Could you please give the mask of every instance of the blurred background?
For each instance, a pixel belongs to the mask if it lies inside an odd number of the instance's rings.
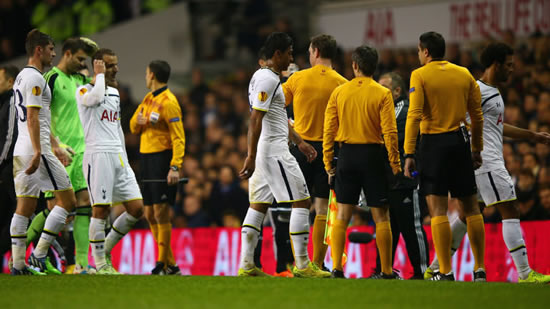
[[[131,116],[147,91],[144,80],[146,66],[151,60],[160,59],[170,62],[173,71],[169,86],[178,98],[183,112],[186,137],[185,174],[190,180],[181,191],[173,207],[172,218],[175,227],[193,227],[214,226],[239,227],[248,207],[247,182],[238,180],[236,173],[241,167],[247,151],[247,123],[249,115],[247,96],[248,81],[257,67],[257,53],[267,35],[273,31],[287,32],[294,38],[294,60],[301,69],[309,67],[307,51],[310,37],[322,33],[332,34],[340,45],[340,53],[334,64],[336,70],[349,79],[353,78],[350,55],[353,48],[362,44],[377,46],[380,60],[375,78],[384,72],[397,71],[408,81],[411,71],[419,66],[416,48],[419,35],[426,31],[439,31],[447,40],[446,60],[467,67],[477,79],[484,70],[477,59],[483,46],[492,40],[502,40],[516,49],[515,71],[503,93],[506,104],[504,122],[531,130],[550,132],[550,0],[432,1],[373,0],[369,1],[293,1],[237,0],[231,1],[115,0],[0,0],[0,64],[14,64],[21,68],[25,65],[24,43],[27,32],[35,27],[51,35],[56,40],[59,51],[64,39],[74,36],[88,36],[104,47],[113,49],[118,55],[122,118],[129,156],[135,171],[139,175],[139,137],[129,133],[128,125]],[[550,219],[550,148],[546,145],[535,145],[525,141],[506,141],[504,148],[506,164],[516,185],[522,220]],[[486,222],[500,222],[500,217],[493,207],[484,212]],[[355,219],[356,225],[365,221]]]

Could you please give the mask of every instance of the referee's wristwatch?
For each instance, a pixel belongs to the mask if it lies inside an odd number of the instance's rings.
[[[170,170],[175,171],[179,171],[179,167],[174,165],[175,166],[170,166]]]

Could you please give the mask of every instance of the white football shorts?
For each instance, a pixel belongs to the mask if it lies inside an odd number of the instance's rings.
[[[135,175],[132,169],[123,154],[115,153],[93,153],[84,155],[83,164],[83,170],[86,181],[88,185],[88,189],[92,206],[103,205],[109,205],[141,199],[142,197]]]
[[[70,179],[63,165],[53,153],[45,153],[41,155],[41,159],[39,167],[33,174],[28,175],[24,172],[29,166],[33,156],[31,155],[14,156],[13,161],[13,170],[15,189],[17,197],[28,197],[39,198],[40,192],[51,191],[63,191],[72,189]]]
[[[304,177],[297,161],[289,150],[278,155],[265,155],[259,154],[256,158],[256,165],[255,170],[252,176],[249,180],[249,199],[250,203],[260,203],[271,204],[274,199],[279,203],[283,203],[294,202],[308,199],[310,196]]]
[[[476,176],[476,182],[481,198],[486,206],[492,206],[499,203],[516,200],[516,196],[514,184],[508,172],[505,168],[498,169],[477,175]]]

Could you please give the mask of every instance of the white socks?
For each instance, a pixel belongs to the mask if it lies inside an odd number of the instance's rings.
[[[12,245],[12,249],[13,267],[18,270],[22,270],[25,266],[26,243],[27,233],[27,227],[30,220],[26,217],[18,214],[14,214],[11,221],[10,230]]]
[[[54,206],[50,213],[46,219],[43,231],[40,238],[36,248],[33,252],[36,258],[42,258],[46,256],[49,248],[51,244],[55,239],[60,231],[65,225],[68,213],[65,209],[59,206]]]
[[[126,212],[125,212],[117,218],[113,224],[111,229],[106,238],[105,243],[105,250],[106,254],[110,254],[111,251],[116,244],[128,233],[138,220],[138,219],[134,217]]]
[[[106,265],[105,248],[105,224],[106,220],[91,217],[89,231],[89,236],[90,244],[92,248],[92,254],[94,258],[96,269],[98,270]]]
[[[528,260],[527,256],[527,252],[524,240],[521,232],[520,221],[519,219],[509,219],[505,220],[502,220],[502,228],[503,238],[506,245],[512,257],[516,267],[518,274],[521,279],[526,279],[531,271]]]
[[[451,223],[451,231],[452,235],[451,248],[451,256],[453,256],[467,232],[467,224],[460,220],[460,219],[457,215]],[[436,254],[432,263],[429,267],[433,270],[439,270],[439,262]]]
[[[249,270],[255,267],[254,258],[254,252],[258,242],[259,235],[260,235],[262,223],[265,216],[262,212],[249,208],[246,215],[242,226],[241,233],[241,258],[239,267],[245,270]]]
[[[309,209],[301,208],[292,208],[290,219],[289,227],[290,237],[294,254],[295,261],[297,269],[303,269],[307,267],[310,262],[307,250],[307,248],[309,237]]]

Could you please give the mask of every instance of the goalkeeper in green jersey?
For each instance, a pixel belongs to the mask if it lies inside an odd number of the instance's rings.
[[[73,273],[88,273],[88,257],[89,243],[88,234],[91,212],[90,201],[86,181],[83,174],[82,161],[85,148],[83,129],[79,117],[75,96],[76,88],[89,82],[88,78],[78,72],[85,67],[85,61],[99,49],[96,43],[86,38],[70,38],[65,41],[62,50],[63,55],[58,65],[45,74],[45,78],[51,90],[52,95],[51,108],[51,132],[72,155],[72,161],[66,168],[75,192],[77,202],[73,230],[75,245],[75,265]],[[49,210],[45,209],[34,218],[28,230],[27,245],[40,235]],[[46,198],[50,198],[47,206],[54,205],[52,192],[46,192]]]

